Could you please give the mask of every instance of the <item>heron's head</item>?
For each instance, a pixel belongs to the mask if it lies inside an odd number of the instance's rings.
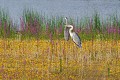
[[[66,20],[69,18],[65,17],[65,21]]]

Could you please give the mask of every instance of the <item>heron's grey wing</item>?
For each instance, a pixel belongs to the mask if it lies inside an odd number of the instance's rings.
[[[74,32],[72,38],[74,42],[78,47],[82,47],[81,44],[81,40],[78,34]]]
[[[64,38],[67,42],[68,41],[70,36],[69,32],[69,28],[67,27],[65,27],[64,30]]]

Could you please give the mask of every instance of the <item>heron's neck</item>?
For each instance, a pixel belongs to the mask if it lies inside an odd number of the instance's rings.
[[[66,26],[67,24],[67,18],[66,20]]]
[[[72,26],[69,30],[70,35],[72,38],[73,28]]]

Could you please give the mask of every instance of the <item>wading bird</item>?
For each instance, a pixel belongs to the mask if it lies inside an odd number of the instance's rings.
[[[67,42],[69,40],[69,36],[70,36],[69,32],[69,28],[65,26],[64,31],[64,38]],[[65,18],[66,22],[66,26],[67,24],[67,17]]]
[[[69,28],[69,33],[73,41],[77,46],[81,48],[82,47],[81,42],[81,40],[77,33],[73,32],[73,26],[71,25],[65,25],[65,27]],[[67,19],[66,17],[65,19]],[[69,38],[69,37],[68,36],[68,38]]]

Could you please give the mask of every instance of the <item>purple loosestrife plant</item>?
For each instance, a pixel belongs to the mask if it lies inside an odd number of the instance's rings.
[[[4,25],[4,37],[6,37],[7,31],[7,22],[5,20]]]
[[[27,34],[29,31],[30,24],[31,23],[27,22],[25,27],[24,30]]]
[[[9,37],[10,33],[10,24],[9,22],[7,34]]]
[[[40,29],[39,23],[37,19],[35,17],[34,22],[34,30],[35,34],[38,34],[38,32]]]
[[[23,18],[20,18],[20,27],[21,31],[24,31],[25,29],[25,24]]]
[[[111,27],[107,27],[107,30],[108,34],[112,33],[112,31]]]
[[[86,27],[85,29],[85,33],[88,34],[90,33],[90,31],[89,27]]]
[[[118,30],[118,34],[120,34],[120,27]]]
[[[33,35],[37,34],[37,30],[36,27],[31,27],[31,32]]]
[[[49,35],[50,41],[51,43],[52,41],[52,37],[53,35],[51,31]]]
[[[46,27],[46,34],[49,34],[49,26],[47,22]]]
[[[75,32],[79,34],[80,32],[80,28],[76,27],[74,28]]]
[[[59,34],[63,33],[62,32],[62,25],[60,25],[59,30]]]
[[[37,19],[35,17],[34,22],[34,27],[37,27],[38,23]]]
[[[79,28],[75,27],[74,28],[75,32],[78,33],[77,30]]]
[[[117,28],[113,27],[109,27],[108,26],[107,31],[110,35],[112,33],[116,34],[117,32]]]

